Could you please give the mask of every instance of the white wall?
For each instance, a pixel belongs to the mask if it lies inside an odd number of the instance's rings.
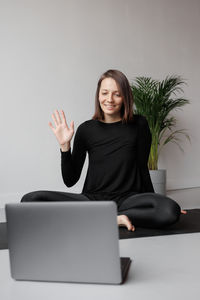
[[[177,74],[182,76],[186,79],[188,84],[185,88],[185,97],[190,98],[191,104],[185,107],[177,116],[181,128],[187,128],[192,140],[191,146],[187,141],[182,142],[186,153],[181,153],[175,145],[167,145],[161,156],[160,163],[160,168],[167,168],[168,176],[168,188],[172,189],[184,187],[200,186],[199,151],[200,153],[199,120],[200,104],[199,100],[200,48],[199,30],[200,26],[200,0],[83,0],[19,0],[7,1],[0,0],[0,96],[1,106],[0,129],[1,134],[0,161],[1,176],[0,201],[19,201],[22,194],[33,190],[44,189],[81,192],[87,166],[87,160],[80,180],[73,188],[66,188],[62,182],[60,168],[60,156],[58,144],[48,126],[48,122],[51,118],[51,112],[56,108],[64,110],[69,121],[75,120],[75,129],[83,121],[92,117],[94,106],[94,97],[97,81],[100,75],[109,68],[116,68],[125,73],[130,81],[139,75],[151,76],[156,79],[162,79],[167,75]]]

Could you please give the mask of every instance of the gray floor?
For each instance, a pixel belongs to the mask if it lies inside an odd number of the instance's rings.
[[[163,299],[161,300],[178,299],[185,300],[187,299],[198,300],[200,296],[200,233],[184,234],[133,239],[120,240],[120,252],[121,256],[130,256],[133,260],[126,283],[120,286],[81,284],[40,283],[24,282],[16,282],[10,278],[9,267],[8,250],[0,250],[0,282],[2,299],[7,300],[13,300],[34,299],[66,299],[66,297],[74,299],[100,300],[105,299],[114,300],[123,299],[152,300]],[[200,189],[190,189],[192,190],[172,191],[167,195],[179,202],[182,208],[200,208],[200,200],[199,202]],[[3,210],[1,210],[1,220],[4,220],[5,216]]]
[[[0,250],[0,284],[1,298],[4,300],[21,300],[26,299],[33,300],[37,299],[60,300],[68,299],[79,300],[81,299],[86,300],[119,300],[126,299],[149,300],[161,300],[177,299],[186,300],[190,299],[195,300],[199,300],[200,290],[200,277],[199,273],[200,263],[200,233],[188,234],[167,236],[120,240],[120,252],[121,256],[130,256],[133,260],[126,282],[122,285],[118,286],[109,285],[62,283],[34,282],[23,282],[15,281],[10,277],[8,251],[4,250]]]

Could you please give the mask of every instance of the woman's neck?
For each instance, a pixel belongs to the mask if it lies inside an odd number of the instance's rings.
[[[120,116],[116,117],[104,116],[104,120],[101,120],[102,122],[107,123],[112,123],[117,122],[122,120],[122,118]]]

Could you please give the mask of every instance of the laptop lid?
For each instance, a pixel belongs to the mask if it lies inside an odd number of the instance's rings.
[[[89,201],[77,202],[52,202],[6,204],[6,212],[8,236],[8,244],[10,259],[11,276],[15,279],[20,280],[63,281],[68,282],[109,283],[114,284],[118,284],[122,282],[120,263],[117,218],[117,210],[115,202],[109,201]]]

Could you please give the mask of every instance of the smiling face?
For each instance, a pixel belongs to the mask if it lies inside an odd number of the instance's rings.
[[[100,106],[104,114],[105,121],[117,121],[121,119],[120,111],[123,104],[123,98],[117,85],[116,81],[112,78],[109,77],[102,80],[99,92],[99,100]]]

